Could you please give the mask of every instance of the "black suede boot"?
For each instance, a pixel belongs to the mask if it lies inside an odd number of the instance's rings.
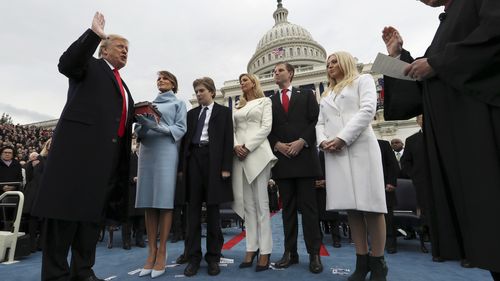
[[[369,259],[369,266],[371,270],[370,281],[386,281],[386,277],[388,272],[388,268],[385,261],[384,256],[376,257],[370,256]]]
[[[366,276],[370,270],[369,263],[369,256],[368,254],[364,255],[360,255],[356,254],[356,268],[354,272],[350,277],[349,275],[348,281],[364,281]]]

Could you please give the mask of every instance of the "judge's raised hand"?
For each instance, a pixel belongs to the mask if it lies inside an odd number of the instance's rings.
[[[416,60],[409,65],[405,68],[404,73],[405,75],[417,80],[422,80],[435,76],[435,72],[432,67],[428,64],[427,58],[421,58]]]
[[[382,32],[382,38],[386,46],[389,56],[394,57],[396,57],[400,55],[402,51],[403,41],[403,40],[399,33],[394,27],[390,26],[384,28]]]
[[[96,12],[93,19],[91,27],[91,30],[95,33],[102,39],[106,39],[108,37],[107,36],[104,31],[105,22],[104,15],[98,12]]]

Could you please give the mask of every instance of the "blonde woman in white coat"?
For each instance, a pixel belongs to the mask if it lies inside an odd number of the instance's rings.
[[[350,227],[355,245],[357,258],[355,271],[347,280],[354,281],[365,280],[365,276],[371,271],[371,280],[386,280],[387,270],[383,255],[385,246],[386,228],[383,214],[387,212],[385,200],[383,171],[380,148],[371,126],[376,110],[377,95],[373,78],[369,75],[360,75],[357,70],[355,59],[347,52],[337,52],[329,56],[327,62],[327,71],[329,82],[329,86],[323,94],[320,104],[320,112],[316,129],[317,139],[320,149],[325,151],[326,182],[327,200],[326,210],[347,210]],[[368,246],[368,233],[370,234],[371,253]]]
[[[237,214],[245,220],[246,232],[246,255],[239,268],[252,267],[254,258],[260,253],[255,271],[262,271],[269,268],[269,262],[272,249],[272,235],[270,221],[269,202],[267,190],[267,184],[270,178],[271,169],[277,160],[272,151],[267,138],[272,126],[272,104],[270,99],[265,97],[260,87],[260,83],[255,75],[249,74],[241,74],[239,78],[241,88],[243,93],[233,115],[234,121],[234,149],[235,157],[233,164],[232,182],[234,199],[233,208]]]

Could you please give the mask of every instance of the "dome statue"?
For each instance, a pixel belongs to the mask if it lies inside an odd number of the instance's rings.
[[[324,64],[326,60],[326,53],[324,48],[314,40],[309,32],[304,28],[298,25],[288,22],[287,18],[288,14],[288,10],[284,8],[280,0],[278,0],[277,8],[273,14],[275,24],[270,30],[266,32],[257,45],[256,50],[249,62],[247,67],[248,73],[254,73],[258,75],[262,75],[269,74],[273,69],[275,64],[280,61],[286,61],[292,64],[297,68],[311,66],[320,63]]]

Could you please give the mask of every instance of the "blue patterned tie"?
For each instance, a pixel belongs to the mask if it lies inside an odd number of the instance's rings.
[[[194,134],[192,139],[192,143],[197,144],[201,143],[200,142],[201,137],[202,133],[206,118],[206,114],[208,109],[208,107],[204,107],[200,116],[198,120],[196,129],[195,134]]]

